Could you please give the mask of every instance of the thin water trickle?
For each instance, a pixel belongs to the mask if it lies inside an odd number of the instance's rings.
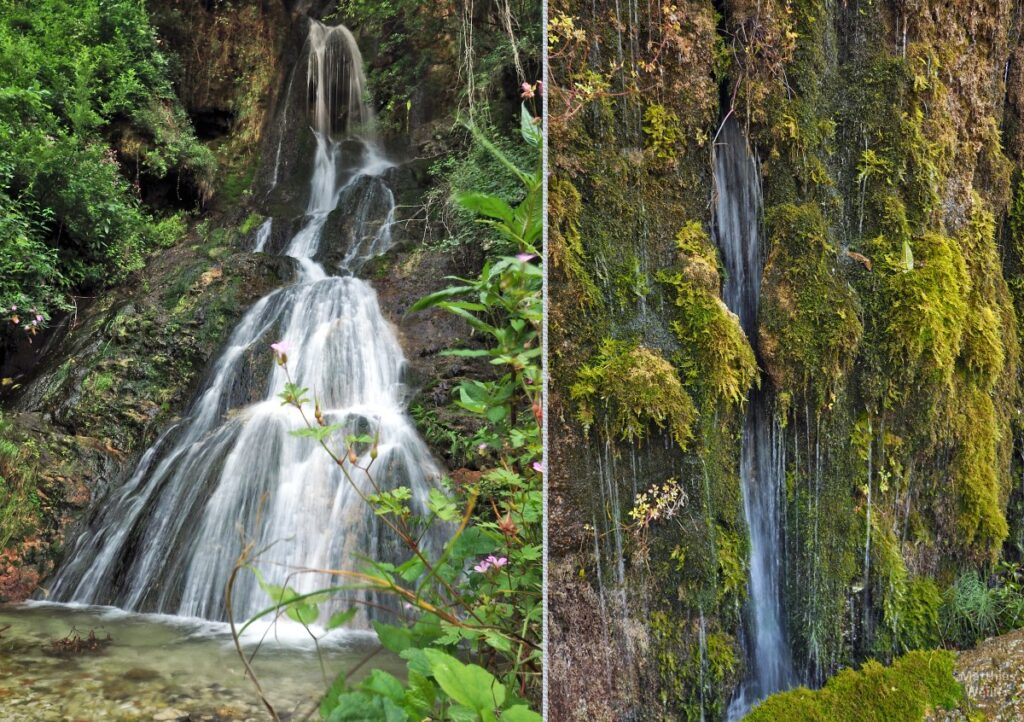
[[[792,686],[795,681],[785,627],[782,600],[782,588],[780,507],[785,467],[784,438],[774,414],[772,392],[767,379],[762,379],[760,388],[753,390],[748,399],[741,446],[740,475],[745,518],[749,533],[747,677],[727,710],[730,721],[740,719],[754,703],[772,693]],[[723,301],[737,316],[752,345],[757,343],[757,319],[763,263],[760,239],[761,199],[759,171],[739,125],[731,118],[725,122],[714,150],[716,236],[727,272],[723,290]]]
[[[304,424],[296,408],[282,406],[277,397],[286,382],[285,370],[272,362],[269,343],[282,340],[290,346],[288,366],[293,381],[318,399],[328,423],[342,425],[337,437],[379,435],[379,448],[371,470],[372,482],[381,487],[409,486],[420,509],[440,471],[406,413],[405,360],[395,333],[382,314],[373,287],[352,275],[364,261],[388,250],[395,200],[383,177],[391,166],[373,141],[373,114],[364,102],[365,80],[360,52],[347,28],[311,22],[306,51],[312,128],[316,141],[305,221],[284,252],[297,260],[298,282],[261,298],[243,317],[185,417],[146,452],[131,478],[96,507],[87,528],[74,543],[52,586],[51,599],[217,620],[225,618],[225,583],[246,540],[265,551],[254,562],[271,581],[307,593],[333,584],[325,572],[289,576],[298,569],[353,569],[362,555],[392,561],[396,544],[334,462],[312,439],[291,435]],[[337,239],[324,236],[332,213],[346,213],[355,231],[342,261],[344,276],[331,275],[315,258]],[[232,594],[235,618],[250,617],[271,602],[251,574],[242,574]],[[366,493],[372,483],[367,474],[349,467],[353,483]],[[257,233],[255,250],[262,250],[270,236],[271,219]],[[369,465],[371,450],[365,443],[358,450],[360,467]],[[374,599],[355,593],[335,606]]]

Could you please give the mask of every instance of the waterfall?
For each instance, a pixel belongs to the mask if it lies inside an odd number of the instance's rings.
[[[791,655],[786,635],[782,603],[781,535],[780,510],[785,470],[785,442],[773,411],[773,394],[766,377],[748,398],[741,447],[740,476],[745,519],[749,532],[750,557],[749,564],[746,654],[748,661],[748,675],[729,707],[729,720],[740,719],[759,699],[795,684]],[[714,153],[716,236],[726,270],[722,299],[739,318],[741,326],[756,349],[757,319],[763,263],[760,239],[761,201],[759,172],[739,125],[731,118],[724,123]]]
[[[344,425],[336,437],[379,435],[378,454],[371,467],[372,482],[383,488],[410,486],[419,511],[440,472],[406,412],[405,360],[395,333],[383,316],[372,286],[353,275],[364,261],[388,250],[396,202],[385,180],[391,165],[374,143],[372,111],[366,106],[361,54],[349,30],[312,21],[306,45],[310,125],[316,140],[307,206],[301,227],[284,250],[298,265],[298,281],[261,299],[243,316],[182,420],[163,434],[144,454],[129,480],[94,506],[86,527],[73,544],[53,583],[51,597],[61,601],[115,605],[131,611],[151,611],[217,620],[225,618],[225,583],[246,540],[262,551],[254,563],[273,584],[287,583],[303,594],[338,583],[322,572],[288,576],[297,569],[354,569],[363,557],[395,561],[396,541],[345,479],[341,470],[313,440],[290,434],[303,426],[299,412],[276,398],[286,380],[284,370],[273,363],[269,343],[283,339],[292,346],[288,364],[293,380],[319,400],[327,423]],[[240,575],[233,594],[234,617],[247,618],[272,603],[250,573]],[[340,275],[333,275],[316,260],[318,253],[339,241],[328,232],[339,213],[350,230]],[[356,592],[333,602],[334,608],[375,600]],[[349,466],[355,484],[372,493],[368,475]],[[272,229],[269,218],[257,234],[256,249],[261,251]],[[369,444],[358,445],[359,467],[371,463]]]

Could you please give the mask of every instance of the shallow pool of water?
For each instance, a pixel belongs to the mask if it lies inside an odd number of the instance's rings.
[[[192,721],[262,720],[269,719],[234,648],[227,625],[158,615],[132,615],[116,609],[33,603],[16,606],[0,606],[0,719],[4,722],[78,722],[188,719]],[[335,632],[321,640],[319,657],[306,630],[288,622],[245,635],[247,652],[257,651],[252,663],[265,693],[284,720],[318,719],[316,707],[327,680],[364,662],[352,678],[357,679],[377,667],[399,675],[405,663],[381,650],[371,633]],[[111,639],[99,650],[61,655],[52,644],[76,635],[86,640],[92,632],[98,640]]]

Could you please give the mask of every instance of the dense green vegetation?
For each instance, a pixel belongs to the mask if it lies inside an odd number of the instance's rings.
[[[0,307],[5,308],[4,338],[41,325],[54,314],[72,306],[71,294],[85,294],[118,281],[140,268],[149,249],[174,243],[185,233],[181,216],[156,214],[141,201],[146,182],[175,173],[194,195],[202,193],[213,167],[212,155],[196,141],[191,126],[169,82],[167,66],[142,0],[22,2],[7,0],[0,7],[0,223]]]
[[[800,688],[772,696],[758,706],[745,719],[751,722],[773,722],[780,720],[800,722],[919,722],[925,719],[925,713],[940,709],[952,710],[960,704],[964,694],[952,675],[954,657],[950,652],[912,652],[895,660],[889,668],[870,660],[859,670],[845,669],[829,680],[823,688],[816,691]]]

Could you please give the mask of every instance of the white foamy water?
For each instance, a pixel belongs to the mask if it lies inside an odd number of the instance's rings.
[[[420,509],[440,471],[406,413],[405,359],[393,329],[382,315],[373,287],[353,275],[363,262],[389,249],[396,202],[384,176],[392,165],[375,145],[372,113],[364,98],[366,84],[359,50],[348,29],[311,23],[307,45],[311,127],[295,130],[315,134],[306,217],[284,252],[297,261],[298,281],[259,300],[242,318],[185,417],[148,449],[129,480],[95,505],[87,527],[75,541],[52,586],[50,599],[210,620],[225,620],[225,585],[246,540],[262,551],[254,562],[270,581],[308,593],[340,582],[325,573],[291,575],[302,568],[355,570],[364,556],[387,561],[397,559],[396,541],[373,514],[333,460],[312,440],[291,435],[304,424],[296,408],[283,406],[278,397],[286,381],[285,371],[271,362],[270,342],[282,340],[291,346],[288,366],[294,381],[318,399],[328,423],[344,426],[335,439],[353,435],[378,435],[380,449],[369,476],[345,464],[360,490],[409,486]],[[232,596],[235,619],[248,618],[271,603],[250,572],[241,573]],[[332,214],[344,211],[350,230],[338,276],[316,260],[325,249],[335,249],[338,239],[329,236]],[[347,607],[352,601],[376,602],[364,592],[353,592],[328,604],[328,610]],[[270,235],[271,218],[257,233],[255,250],[263,250]],[[369,445],[360,445],[358,466],[371,463]],[[364,610],[356,623],[368,621]]]

